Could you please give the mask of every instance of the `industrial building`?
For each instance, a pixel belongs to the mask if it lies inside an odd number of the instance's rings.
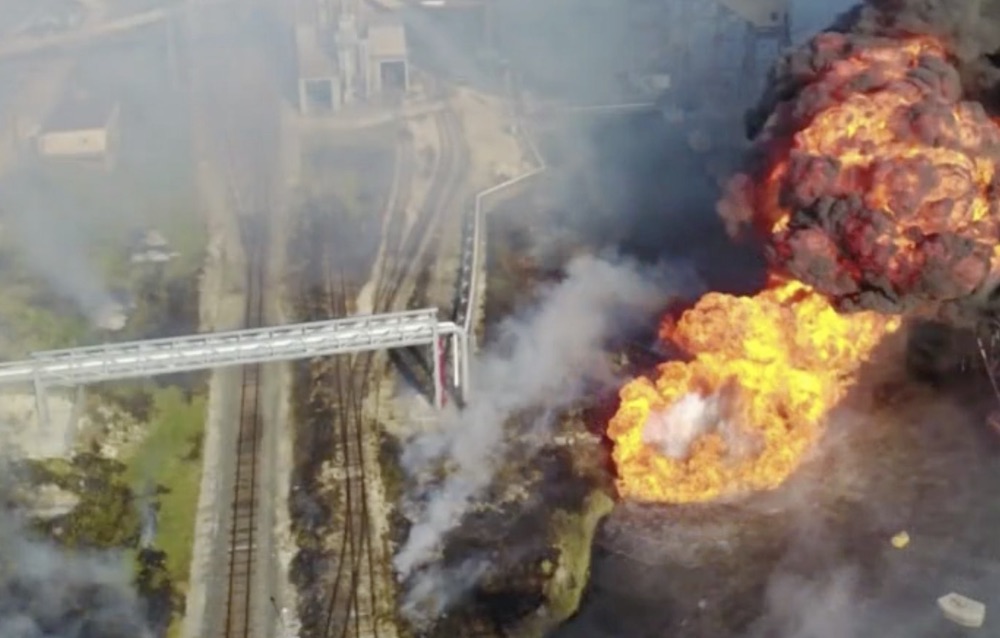
[[[409,89],[409,65],[406,33],[402,20],[391,14],[370,15],[357,1],[300,0],[296,6],[294,31],[300,111],[306,115],[337,111],[347,105],[376,102],[399,97]]]
[[[109,167],[113,164],[120,136],[120,105],[117,100],[102,94],[79,91],[71,91],[59,102],[43,126],[36,139],[36,148],[39,155],[46,158],[80,160],[102,164]]]
[[[299,107],[301,112],[307,114],[332,111],[343,102],[340,77],[335,59],[328,53],[320,40],[321,31],[310,25],[296,24],[295,35]]]
[[[368,95],[377,95],[392,92],[405,92],[409,86],[408,78],[407,43],[405,30],[401,21],[382,18],[369,24],[367,35],[367,65],[366,90]]]

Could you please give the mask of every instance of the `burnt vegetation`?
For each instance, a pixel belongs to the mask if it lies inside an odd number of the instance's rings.
[[[338,513],[342,506],[328,470],[337,462],[333,457],[338,438],[337,422],[346,406],[340,404],[336,390],[342,370],[325,359],[295,364],[293,378],[294,462],[289,499],[289,509],[297,550],[291,564],[291,579],[299,595],[299,617],[303,625],[302,636],[328,636],[332,612],[331,599],[339,558],[344,556],[328,539],[338,524]],[[300,226],[293,237],[289,254],[294,261],[289,264],[297,290],[295,308],[296,320],[313,321],[352,315],[353,298],[348,296],[357,293],[358,283],[366,278],[378,245],[377,215],[354,215],[335,196],[327,205],[308,198],[302,209]]]
[[[20,477],[27,489],[27,500],[15,497],[7,506],[30,506],[32,489],[26,486],[52,485],[78,497],[78,502],[65,513],[33,520],[29,530],[38,537],[49,539],[59,547],[75,552],[108,550],[112,552],[134,551],[138,568],[133,583],[145,613],[144,622],[156,636],[164,635],[174,615],[184,611],[184,594],[172,581],[165,562],[167,554],[153,546],[140,545],[142,523],[137,496],[125,478],[126,466],[120,462],[85,452],[67,461],[57,459],[19,462],[12,473]],[[57,627],[82,626],[80,636],[133,637],[140,635],[138,627],[115,627],[115,623],[128,622],[129,616],[123,613],[118,619],[101,617],[102,611],[92,617],[82,612],[92,606],[88,601],[115,599],[122,594],[98,580],[85,579],[71,585],[66,600],[73,601],[71,608],[60,611],[60,605],[51,604],[50,616],[36,617],[36,621],[51,627],[54,634],[62,635]],[[20,592],[21,596],[0,596],[8,606],[42,587],[52,587],[40,581],[20,580],[15,572],[1,582],[8,592]],[[16,611],[0,607],[0,617]],[[163,494],[166,488],[156,487],[155,494]],[[28,606],[19,611],[31,617]],[[107,605],[101,604],[94,607],[104,609]],[[39,594],[45,599],[49,592]]]

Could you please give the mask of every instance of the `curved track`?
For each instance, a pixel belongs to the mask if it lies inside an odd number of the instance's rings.
[[[380,269],[376,276],[375,312],[387,311],[392,308],[407,277],[426,252],[433,237],[433,230],[439,211],[447,211],[456,205],[461,194],[460,187],[465,176],[466,156],[462,149],[462,130],[460,120],[451,110],[446,109],[434,115],[440,134],[441,147],[436,178],[432,184],[417,220],[405,235],[401,219],[391,226],[386,241],[387,245]]]
[[[373,457],[367,438],[375,435],[377,416],[365,416],[363,402],[370,394],[378,406],[380,387],[376,373],[379,353],[364,353],[351,357],[336,357],[332,361],[316,362],[320,366],[330,366],[328,379],[331,386],[331,399],[337,406],[331,425],[334,444],[333,461],[336,468],[338,512],[342,519],[335,532],[335,565],[322,626],[316,634],[329,638],[379,637],[384,635],[378,616],[388,607],[384,588],[392,578],[384,553],[375,550],[373,544],[383,541],[373,536],[372,517],[384,515],[373,511],[366,483],[379,460]],[[401,292],[431,240],[435,220],[440,212],[453,205],[464,176],[464,156],[461,150],[461,126],[456,116],[448,110],[436,115],[441,130],[442,146],[435,178],[419,216],[408,232],[403,218],[405,195],[387,203],[389,220],[385,231],[383,256],[375,272],[373,308],[376,313],[398,309]],[[342,316],[350,311],[348,301],[357,297],[357,283],[349,281],[344,272],[335,267],[329,254],[324,253],[323,271],[326,275],[322,303],[327,316]]]

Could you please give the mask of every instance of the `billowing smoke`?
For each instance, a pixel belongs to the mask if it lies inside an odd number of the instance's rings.
[[[857,582],[859,576],[856,570],[844,567],[817,578],[811,578],[783,573],[776,575],[769,584],[766,597],[768,612],[757,625],[751,636],[779,636],[783,638],[859,638],[865,634],[858,610],[859,596]]]
[[[139,601],[129,586],[123,562],[120,557],[69,553],[47,542],[32,539],[8,511],[0,519],[0,636],[10,638],[151,638],[152,634],[147,628]]]
[[[807,283],[829,296],[843,310],[863,308],[897,312],[964,299],[982,286],[995,268],[993,248],[1000,226],[1000,129],[976,99],[987,99],[999,75],[984,55],[1000,49],[1000,26],[990,8],[973,3],[874,1],[844,16],[834,31],[824,32],[783,58],[775,67],[765,96],[748,117],[748,133],[755,138],[756,157],[750,170],[735,177],[720,212],[734,233],[751,224],[768,237],[770,261],[777,270]]]
[[[723,420],[718,397],[706,397],[696,394],[687,394],[664,411],[651,413],[643,428],[642,437],[643,443],[654,446],[664,455],[677,460],[686,458],[690,446],[697,438],[714,428],[716,424]]]
[[[759,447],[758,443],[735,418],[739,411],[733,408],[738,397],[736,384],[731,383],[707,397],[697,393],[688,393],[662,411],[655,411],[650,414],[642,429],[642,440],[644,444],[653,446],[664,456],[679,461],[688,458],[693,442],[706,434],[715,433],[725,441],[731,459],[738,459]]]
[[[993,535],[979,521],[984,502],[992,498],[978,488],[986,476],[995,476],[995,463],[966,429],[954,430],[956,424],[970,425],[959,407],[935,395],[913,394],[911,406],[897,408],[890,419],[897,434],[872,432],[872,427],[886,426],[861,413],[845,412],[837,416],[837,429],[831,429],[801,479],[777,495],[772,507],[781,511],[787,531],[780,560],[769,570],[761,613],[742,636],[746,638],[864,638],[870,636],[931,638],[951,634],[959,629],[942,615],[935,600],[952,590],[985,602],[988,608],[996,603],[997,573],[993,555],[979,555],[980,543]],[[912,535],[911,544],[900,549],[892,546],[890,537],[907,528]],[[891,437],[895,445],[909,450],[884,460],[885,437]],[[932,523],[946,512],[950,524],[937,530]]]
[[[462,590],[473,583],[483,566],[463,564],[454,574],[435,565],[445,534],[454,529],[503,464],[512,444],[507,422],[530,411],[530,422],[518,429],[518,453],[534,452],[545,442],[544,436],[554,414],[585,395],[615,381],[604,346],[608,340],[651,318],[673,295],[697,292],[693,276],[683,270],[643,272],[634,263],[580,257],[569,264],[565,279],[544,293],[536,307],[525,315],[504,321],[498,341],[475,362],[472,377],[473,391],[464,410],[448,412],[434,430],[415,434],[404,443],[403,465],[414,487],[406,511],[413,524],[408,537],[395,558],[395,567],[402,578],[409,579],[409,595],[404,606],[414,616],[439,613]],[[445,477],[439,480],[434,476],[443,466]],[[434,585],[447,583],[448,590]]]
[[[42,185],[40,181],[25,174],[7,181],[0,196],[0,207],[10,232],[20,240],[18,246],[28,265],[50,284],[56,293],[75,302],[81,312],[95,320],[113,304],[113,300],[95,265],[87,256],[80,238],[82,227],[80,207]]]
[[[858,37],[860,45],[869,37],[885,37],[897,39],[913,35],[929,35],[939,39],[945,45],[961,73],[965,90],[974,97],[993,91],[999,73],[987,56],[1000,52],[1000,3],[996,0],[975,0],[968,2],[956,2],[949,0],[869,0],[857,5],[834,21],[827,31]],[[800,71],[814,65],[815,58],[809,42],[803,46],[790,51],[777,61],[770,74],[763,96],[747,116],[747,133],[750,138],[756,137],[779,105],[795,97],[812,80]]]

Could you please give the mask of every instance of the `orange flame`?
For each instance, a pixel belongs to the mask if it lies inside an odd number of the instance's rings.
[[[836,62],[821,82],[827,92],[875,74],[886,88],[871,92],[855,90],[845,98],[824,106],[806,127],[794,134],[792,148],[800,154],[837,160],[838,171],[803,187],[817,189],[828,195],[860,194],[867,206],[889,212],[926,232],[955,231],[996,216],[996,199],[991,186],[998,169],[996,144],[1000,141],[1000,132],[978,103],[959,100],[960,86],[942,86],[927,87],[909,78],[915,68],[931,59],[947,65],[944,45],[931,37],[916,37],[889,45],[860,49],[852,57]],[[779,190],[789,173],[788,157],[775,162],[767,181],[766,197],[758,203],[757,211],[778,231],[787,225],[790,209],[780,203]]]
[[[657,379],[637,378],[621,389],[621,407],[609,424],[608,434],[615,444],[613,455],[619,474],[617,485],[621,497],[638,501],[675,503],[705,501],[736,491],[769,489],[778,486],[797,466],[800,458],[817,436],[822,417],[843,396],[857,368],[883,336],[899,326],[899,319],[873,313],[839,315],[825,298],[799,282],[786,282],[750,298],[711,293],[706,295],[674,325],[665,329],[673,342],[694,357],[690,362],[670,361],[659,366]],[[673,457],[663,449],[672,444],[679,452]]]
[[[844,34],[824,33],[813,40],[815,75],[792,102],[780,107],[761,142],[766,164],[756,176],[738,175],[719,210],[731,227],[751,223],[770,238],[774,262],[786,273],[796,272],[816,287],[783,278],[753,298],[708,293],[676,322],[665,320],[660,335],[688,353],[692,360],[661,363],[654,378],[636,378],[620,390],[621,406],[609,425],[620,496],[637,501],[679,503],[711,500],[730,493],[775,488],[793,472],[819,434],[830,410],[845,396],[859,369],[883,336],[899,328],[901,319],[868,311],[846,315],[837,313],[832,296],[854,294],[865,286],[882,286],[888,295],[950,299],[968,294],[982,281],[988,268],[1000,266],[1000,196],[1000,130],[979,105],[961,101],[959,80],[941,43],[931,38],[849,40]],[[814,227],[792,227],[793,210],[806,209],[821,201],[843,201],[849,208]],[[959,243],[942,241],[945,233],[979,245],[971,252],[948,253]],[[818,259],[797,262],[801,253]]]
[[[991,270],[1000,269],[1000,253],[993,248],[1000,229],[1000,130],[978,102],[962,101],[959,74],[950,66],[944,46],[931,37],[915,37],[901,41],[885,40],[852,50],[851,56],[833,62],[816,83],[804,90],[798,102],[809,123],[775,148],[771,166],[759,188],[750,181],[741,185],[757,192],[736,196],[752,200],[751,213],[757,225],[772,235],[779,257],[788,260],[794,251],[788,241],[811,243],[810,251],[829,255],[843,279],[839,283],[806,267],[802,274],[828,281],[829,289],[819,286],[822,291],[851,290],[845,279],[872,282],[872,276],[901,295],[928,295],[938,301],[970,295]],[[822,233],[788,233],[794,201],[803,204],[825,198],[841,199],[856,196],[857,206],[883,213],[890,228],[877,228],[855,217],[834,241]],[[945,234],[977,242],[978,249],[965,256],[954,256],[946,267],[951,275],[945,279],[935,274],[943,255],[940,237]],[[817,48],[846,46],[843,34],[823,34],[815,39]],[[878,85],[877,90],[865,90],[865,84]]]

